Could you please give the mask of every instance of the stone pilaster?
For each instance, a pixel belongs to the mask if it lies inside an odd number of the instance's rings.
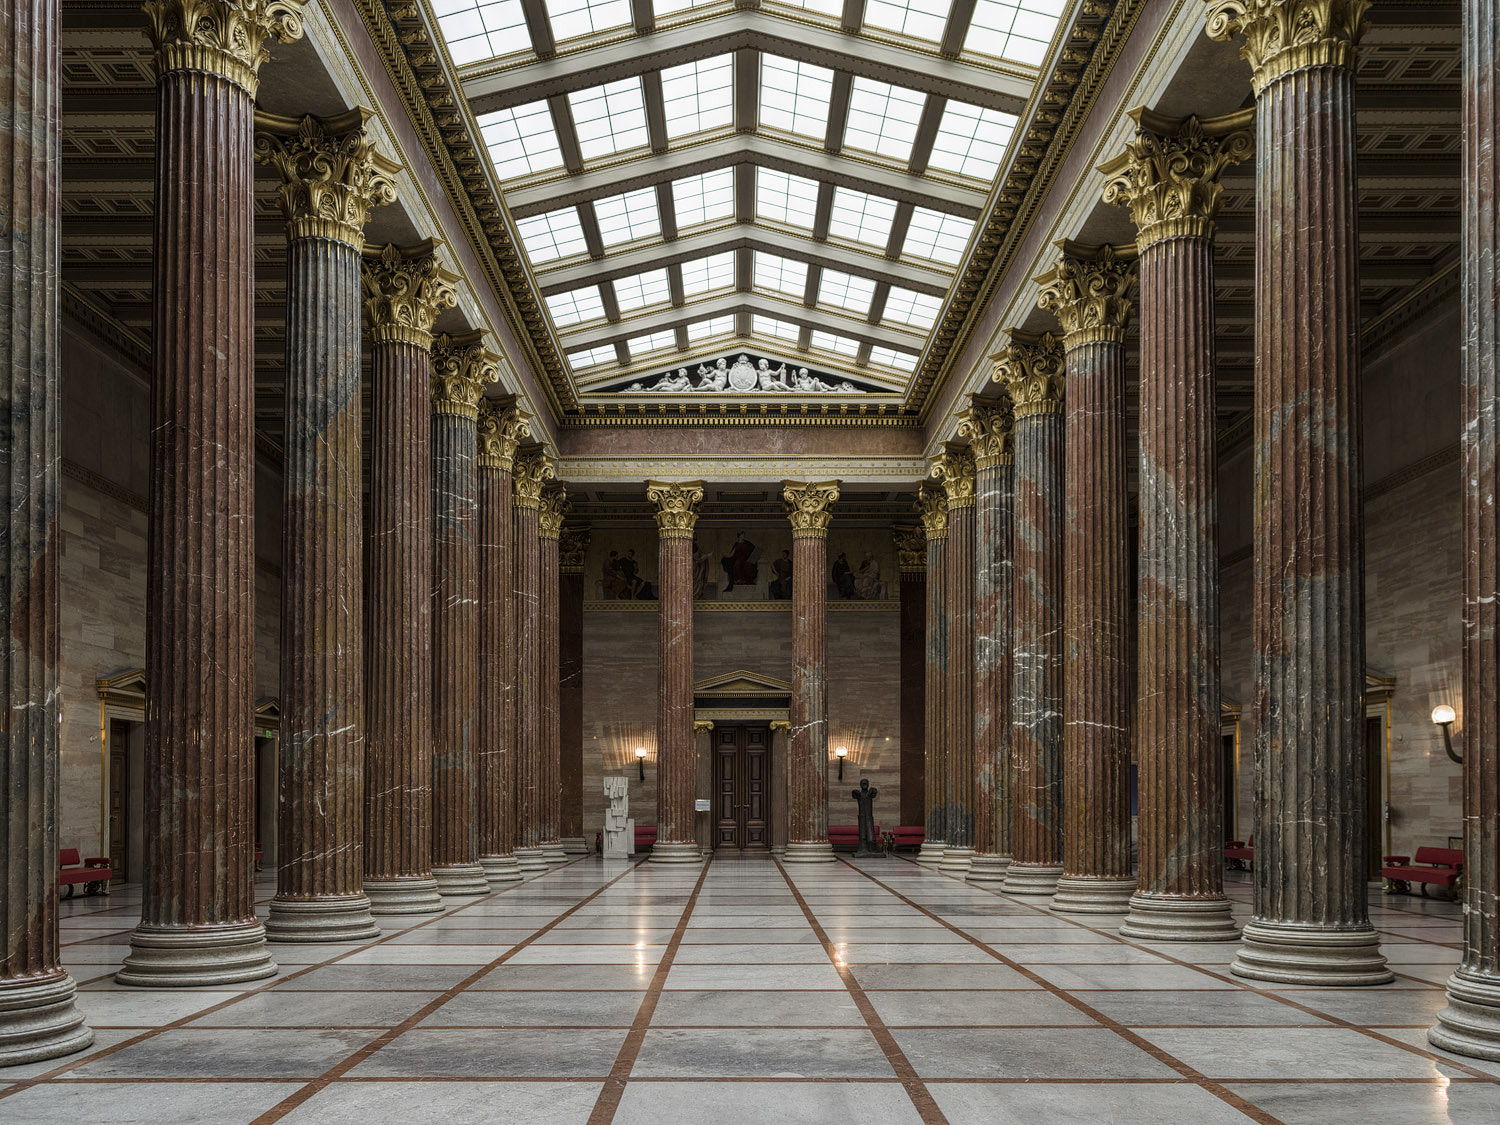
[[[1067,382],[1064,416],[1064,518],[1063,870],[1051,908],[1057,911],[1098,914],[1124,913],[1135,884],[1130,855],[1129,767],[1130,757],[1129,547],[1126,478],[1125,332],[1132,306],[1126,297],[1134,275],[1134,247],[1082,247],[1064,243],[1055,267],[1041,279],[1040,307],[1053,311],[1062,325]]]
[[[362,551],[361,255],[370,208],[395,201],[394,165],[376,152],[365,131],[366,110],[356,109],[335,118],[286,118],[257,113],[256,157],[280,173],[279,201],[287,226],[286,360],[284,385],[283,498],[280,692],[278,885],[265,926],[269,939],[296,942],[359,941],[380,935],[362,887],[365,717]]]
[[[926,566],[924,728],[925,837],[916,860],[921,863],[940,864],[947,846],[948,734],[945,709],[945,688],[947,669],[947,565],[948,513],[946,497],[941,488],[926,484],[919,487],[917,503],[926,542]]]
[[[430,242],[403,252],[392,246],[366,251],[363,279],[372,341],[370,484],[368,540],[368,584],[365,607],[365,798],[364,889],[375,915],[435,912],[442,906],[432,871],[432,644],[432,572],[430,420],[432,326],[436,315],[456,303],[455,280],[436,263],[435,244]]]
[[[478,820],[478,861],[491,885],[511,882],[523,877],[514,853],[516,764],[515,712],[516,642],[513,588],[513,493],[512,468],[519,441],[530,436],[529,419],[522,410],[483,398],[480,403],[477,429],[479,508],[479,738],[476,759],[476,809]]]
[[[900,619],[900,806],[897,823],[903,825],[926,825],[924,732],[925,714],[925,658],[926,538],[921,525],[895,525],[892,530],[898,563]]]
[[[560,829],[564,851],[569,854],[587,854],[591,849],[584,836],[583,815],[584,755],[582,714],[584,694],[583,656],[585,582],[584,571],[586,553],[591,535],[588,525],[566,524],[559,542],[559,576],[560,660],[559,719],[561,758],[561,808]]]
[[[539,843],[544,859],[550,866],[567,862],[561,839],[560,627],[559,601],[560,597],[559,546],[562,527],[570,508],[565,490],[560,485],[544,489],[541,498],[538,519],[540,546],[539,569],[541,597],[539,602],[542,745],[540,798],[541,832]]]
[[[1015,450],[1011,728],[1011,840],[1013,856],[1002,889],[1014,894],[1052,894],[1062,873],[1062,711],[1064,558],[1064,428],[1065,364],[1062,345],[1051,333],[1036,338],[1012,331],[1012,343],[995,358],[994,379],[1007,387],[1014,409],[1013,438]]]
[[[147,694],[145,851],[142,917],[117,980],[138,986],[198,986],[242,982],[275,974],[254,908],[253,855],[254,312],[253,109],[258,73],[269,41],[301,36],[300,3],[295,0],[152,0],[145,6],[157,74],[155,227],[153,298],[153,416],[147,583]]]
[[[1292,985],[1369,985],[1391,980],[1366,908],[1363,531],[1361,506],[1358,203],[1355,136],[1355,57],[1368,0],[1218,0],[1209,7],[1208,32],[1217,39],[1239,32],[1253,71],[1257,113],[1254,628],[1256,668],[1256,854],[1253,913],[1232,971],[1238,975]]]
[[[785,857],[789,835],[787,792],[790,774],[788,763],[790,720],[776,719],[769,723],[772,748],[771,836],[772,842],[771,851],[774,856]],[[713,775],[710,764],[710,780]]]
[[[975,776],[975,603],[975,456],[967,446],[949,446],[934,462],[933,471],[942,484],[948,515],[948,535],[945,563],[947,666],[943,698],[947,744],[946,845],[939,868],[961,879],[966,876],[974,856]]]
[[[1106,201],[1128,206],[1138,231],[1141,306],[1137,716],[1139,873],[1123,935],[1144,940],[1189,941],[1234,940],[1238,935],[1223,888],[1223,764],[1221,748],[1213,235],[1223,169],[1253,153],[1253,112],[1204,121],[1193,118],[1172,121],[1138,109],[1137,134],[1121,156],[1104,166]]]
[[[1500,1062],[1500,827],[1500,556],[1496,511],[1500,480],[1496,454],[1500,447],[1500,319],[1497,315],[1496,257],[1499,246],[1493,190],[1499,172],[1496,161],[1500,17],[1496,0],[1468,0],[1464,7],[1463,198],[1463,373],[1464,405],[1462,443],[1466,556],[1464,566],[1463,748],[1465,844],[1463,959],[1447,985],[1448,1002],[1428,1036],[1432,1045],[1462,1054]]]
[[[985,401],[976,398],[960,418],[959,435],[970,437],[975,463],[974,601],[974,856],[967,877],[972,882],[1002,882],[1011,861],[1009,814],[1009,774],[1011,663],[1012,544],[1014,469],[1011,413],[1008,401]]]
[[[0,862],[0,1066],[38,1062],[84,1049],[94,1038],[75,1005],[76,983],[60,962],[57,884],[60,695],[58,657],[60,529],[60,350],[57,318],[60,208],[60,96],[59,5],[48,0],[19,0],[0,8],[0,46],[4,55],[0,143],[8,147],[13,171],[0,184],[0,360],[6,373],[0,387],[0,522],[0,673],[6,742],[0,768],[5,843]]]
[[[541,805],[544,747],[542,641],[542,554],[540,536],[540,514],[544,485],[555,475],[552,461],[540,449],[519,453],[513,465],[514,612],[516,625],[516,678],[515,707],[516,782],[515,795],[516,837],[514,854],[522,871],[529,874],[548,869],[541,847],[544,811]]]
[[[827,830],[828,782],[828,739],[826,685],[826,538],[839,490],[837,481],[807,483],[787,481],[782,488],[793,534],[793,662],[790,729],[788,740],[788,838],[786,862],[833,861]]]
[[[433,580],[433,873],[440,895],[461,897],[487,893],[490,888],[478,859],[476,756],[479,746],[479,627],[477,423],[484,387],[498,378],[497,359],[484,348],[477,335],[460,339],[439,335],[433,347],[431,391]]]

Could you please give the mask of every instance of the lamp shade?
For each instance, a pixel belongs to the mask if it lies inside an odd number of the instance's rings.
[[[1443,704],[1435,707],[1432,712],[1431,717],[1434,723],[1440,725],[1451,723],[1455,721],[1456,715],[1454,710],[1450,705]]]
[[[647,757],[647,749],[644,747],[636,747],[634,751],[635,756],[639,759],[643,759]]]
[[[843,758],[847,756],[848,752],[847,748],[843,746],[840,746],[835,749],[835,755],[840,758]]]

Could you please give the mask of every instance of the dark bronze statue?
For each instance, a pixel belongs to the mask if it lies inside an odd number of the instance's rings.
[[[870,786],[868,779],[861,779],[860,788],[852,791],[852,796],[858,805],[858,847],[854,854],[855,858],[866,857],[882,857],[884,853],[876,836],[873,809],[873,803],[878,793],[877,789]]]

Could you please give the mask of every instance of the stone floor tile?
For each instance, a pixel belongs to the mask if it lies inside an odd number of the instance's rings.
[[[82,1122],[98,1122],[113,1125],[199,1125],[210,1120],[217,1125],[245,1125],[299,1089],[300,1083],[272,1082],[157,1083],[61,1081],[35,1086],[0,1102],[0,1119],[33,1125],[78,1125]]]
[[[221,1009],[189,1021],[188,1027],[269,1027],[386,1028],[399,1024],[443,994],[435,991],[333,992],[310,993],[276,989],[245,996]]]
[[[813,991],[729,990],[670,991],[660,993],[651,1022],[653,1027],[672,1026],[713,1027],[762,1026],[775,1027],[844,1026],[864,1028],[865,1024],[853,999],[847,992]]]
[[[1145,1029],[1138,1034],[1208,1077],[1223,1080],[1245,1079],[1438,1078],[1438,1064],[1431,1059],[1379,1041],[1353,1030],[1336,1028],[1267,1029],[1261,1028]]]
[[[729,1123],[773,1121],[780,1125],[828,1125],[833,1122],[857,1122],[861,1125],[919,1125],[922,1119],[900,1084],[851,1081],[824,1083],[778,1083],[770,1080],[751,1083],[699,1081],[695,1082],[630,1082],[626,1087],[612,1125],[702,1125],[706,1120]]]
[[[1195,1125],[1239,1125],[1254,1120],[1201,1088],[1185,1085],[1134,1084],[1118,1082],[1080,1084],[948,1083],[939,1081],[927,1084],[930,1092],[951,1125],[1125,1125],[1158,1125],[1165,1121],[1191,1122]]]
[[[1060,997],[1038,990],[993,992],[899,991],[873,991],[866,993],[883,1023],[892,1028],[904,1026],[934,1026],[938,1027],[1059,1025],[1096,1026],[1097,1021]]]
[[[1320,1084],[1314,1082],[1230,1084],[1230,1088],[1288,1125],[1370,1125],[1375,1122],[1391,1122],[1403,1125],[1491,1125],[1500,1120],[1500,1086],[1477,1082],[1387,1083],[1383,1082]]]
[[[69,1071],[67,1078],[229,1078],[311,1079],[317,1077],[378,1036],[378,1031],[279,1028],[270,1030],[187,1028],[166,1031]]]
[[[1110,1030],[1083,1028],[1050,1029],[1036,1028],[999,1030],[958,1028],[950,1029],[892,1029],[893,1037],[922,1078],[1059,1079],[1127,1079],[1176,1077],[1177,1072]]]
[[[585,1125],[602,1088],[599,1081],[560,1082],[478,1081],[448,1082],[381,1081],[339,1081],[321,1090],[283,1120],[289,1125],[411,1125],[418,1121],[445,1121],[457,1124],[486,1121],[523,1123],[527,1125]]]
[[[665,988],[677,990],[741,989],[745,990],[778,989],[800,990],[819,989],[842,991],[845,987],[833,965],[826,962],[821,965],[732,965],[674,964],[668,972]]]
[[[351,1078],[406,1078],[429,1077],[464,1078],[602,1078],[608,1075],[627,1033],[626,1029],[439,1029],[419,1028],[402,1033],[348,1072]]]
[[[480,1027],[630,1027],[641,1005],[644,994],[636,991],[535,991],[481,992],[467,991],[451,999],[422,1021],[421,1027],[475,1026]]]
[[[631,1073],[632,1077],[769,1078],[864,1078],[891,1077],[894,1073],[874,1037],[867,1029],[736,1028],[732,1029],[651,1029],[647,1031]]]

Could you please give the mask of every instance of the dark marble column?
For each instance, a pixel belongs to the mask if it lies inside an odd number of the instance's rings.
[[[60,97],[58,5],[50,0],[22,0],[0,7],[0,47],[9,61],[0,70],[9,86],[0,90],[5,106],[0,143],[9,149],[14,173],[0,183],[0,341],[6,375],[0,391],[0,606],[0,685],[3,689],[6,745],[0,764],[5,844],[0,865],[0,1066],[39,1062],[86,1048],[94,1037],[74,1003],[77,984],[61,964],[59,954],[57,882],[60,696],[58,661],[60,526],[60,365],[57,310],[59,269]]]
[[[561,638],[559,603],[561,591],[559,567],[559,542],[563,524],[570,509],[565,490],[558,486],[543,490],[538,518],[540,546],[540,683],[542,731],[542,752],[540,777],[541,847],[543,858],[550,866],[566,862],[560,831],[561,819],[560,644]]]
[[[1432,1045],[1462,1054],[1500,1062],[1500,554],[1496,509],[1500,483],[1496,457],[1500,444],[1500,327],[1497,323],[1497,270],[1496,149],[1500,88],[1497,84],[1497,46],[1500,42],[1500,9],[1495,0],[1468,0],[1464,7],[1463,288],[1463,375],[1464,403],[1462,443],[1466,556],[1464,570],[1464,692],[1462,701],[1465,811],[1464,950],[1462,962],[1447,984],[1448,1004],[1428,1034]]]
[[[946,608],[948,512],[945,493],[940,488],[925,484],[919,488],[917,502],[926,540],[925,671],[924,708],[924,769],[926,821],[924,842],[918,853],[917,863],[940,864],[947,846],[948,732],[944,707],[947,666],[947,622]]]
[[[394,164],[376,153],[365,132],[366,111],[357,108],[333,118],[257,116],[256,158],[280,173],[278,197],[287,228],[280,693],[278,886],[265,927],[269,939],[296,942],[359,941],[380,935],[363,889],[364,705],[362,550],[361,255],[371,206],[395,201]]]
[[[1041,280],[1040,306],[1054,312],[1062,325],[1067,382],[1064,416],[1064,509],[1063,870],[1051,908],[1059,912],[1124,914],[1135,883],[1130,854],[1129,768],[1130,756],[1129,547],[1126,478],[1125,332],[1132,305],[1125,297],[1134,275],[1134,248],[1086,248],[1064,243],[1057,265]]]
[[[561,805],[560,832],[564,849],[569,854],[587,854],[591,849],[584,835],[583,814],[583,781],[584,759],[582,711],[584,695],[583,658],[583,640],[584,566],[591,532],[586,525],[565,525],[559,543],[560,692],[559,697],[559,720],[561,755]]]
[[[1367,911],[1364,587],[1361,501],[1358,204],[1355,134],[1355,46],[1364,28],[1365,0],[1218,0],[1209,7],[1209,36],[1245,35],[1242,52],[1252,64],[1257,113],[1256,272],[1254,640],[1256,670],[1256,852],[1253,913],[1232,971],[1238,975],[1292,985],[1377,984],[1392,980]]]
[[[153,304],[152,462],[147,579],[146,874],[141,917],[118,981],[147,986],[199,986],[242,982],[275,974],[255,911],[253,883],[254,385],[253,105],[267,41],[301,36],[300,3],[219,0],[206,21],[199,5],[183,0],[156,0],[146,9],[157,74],[156,165]]]
[[[476,771],[480,712],[477,425],[480,402],[485,386],[498,378],[497,359],[485,350],[477,335],[457,339],[444,334],[434,342],[431,422],[433,542],[433,872],[441,896],[472,896],[489,892],[484,868],[479,864]]]
[[[703,481],[667,482],[647,481],[647,499],[655,506],[659,535],[658,620],[659,628],[657,745],[658,749],[657,840],[651,851],[651,861],[671,863],[697,862],[701,859],[696,841],[693,806],[697,771],[694,748],[693,539],[697,505],[703,497]]]
[[[516,690],[515,694],[516,770],[515,801],[516,831],[515,856],[523,873],[532,874],[549,868],[541,848],[544,811],[541,804],[544,748],[542,641],[542,555],[540,533],[540,514],[544,484],[554,476],[553,464],[540,449],[519,453],[513,467],[514,610],[516,626]]]
[[[975,774],[974,745],[975,696],[975,463],[973,451],[964,446],[950,446],[934,461],[934,471],[942,485],[948,513],[948,534],[945,558],[946,677],[943,687],[943,709],[947,740],[946,845],[939,869],[960,878],[966,876],[974,856]]]
[[[490,884],[512,882],[523,877],[514,853],[516,768],[515,701],[516,638],[513,587],[513,494],[512,467],[519,441],[530,436],[529,420],[519,408],[481,399],[477,429],[479,508],[479,738],[476,759],[476,809],[478,820],[478,861]]]
[[[1064,556],[1064,358],[1061,343],[1049,333],[1037,338],[1012,331],[1012,342],[997,358],[994,378],[1008,387],[1014,410],[1013,437],[1015,450],[1011,728],[1011,840],[1013,856],[1002,889],[1013,894],[1052,894],[1062,873],[1062,716]]]
[[[1014,477],[1011,413],[1008,400],[998,402],[975,399],[960,419],[959,434],[970,438],[975,461],[974,603],[974,856],[967,877],[972,882],[1002,882],[1011,861],[1009,814],[1012,565],[1011,544]]]
[[[925,533],[920,526],[895,525],[892,530],[898,560],[900,617],[900,806],[897,823],[904,825],[925,824],[925,756],[923,751],[925,707],[925,644],[926,550]]]
[[[783,490],[793,534],[793,663],[790,730],[788,740],[788,827],[787,862],[832,861],[833,855],[827,832],[828,782],[828,739],[826,685],[826,536],[839,491],[837,481],[807,483],[787,481]]]
[[[364,889],[375,915],[435,912],[443,905],[431,872],[432,749],[431,670],[431,605],[432,571],[430,425],[432,323],[439,312],[455,305],[454,279],[438,266],[432,241],[404,252],[392,246],[366,251],[364,271],[365,311],[372,338],[370,485],[368,540],[368,578],[365,607],[365,796]]]
[[[1168,120],[1138,109],[1136,137],[1121,156],[1106,165],[1106,201],[1128,206],[1137,229],[1140,258],[1140,439],[1138,589],[1139,876],[1122,934],[1142,940],[1185,941],[1234,940],[1238,935],[1223,888],[1223,769],[1221,737],[1213,248],[1222,170],[1253,152],[1253,112],[1208,120]]]

